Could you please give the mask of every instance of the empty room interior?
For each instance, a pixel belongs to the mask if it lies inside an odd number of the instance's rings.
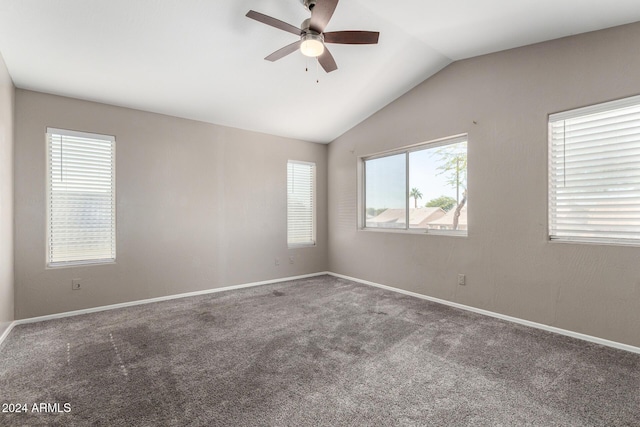
[[[225,425],[640,426],[640,11],[636,0],[423,1],[339,0],[110,0],[0,0],[0,425]]]

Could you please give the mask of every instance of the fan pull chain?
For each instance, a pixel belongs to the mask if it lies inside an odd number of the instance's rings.
[[[316,83],[319,83],[319,72],[318,70],[319,66],[319,62],[317,56],[316,58]]]

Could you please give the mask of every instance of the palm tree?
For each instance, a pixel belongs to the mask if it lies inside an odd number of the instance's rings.
[[[413,188],[412,188],[409,194],[409,196],[414,198],[414,207],[417,208],[417,201],[418,199],[422,199],[422,193],[415,187]]]

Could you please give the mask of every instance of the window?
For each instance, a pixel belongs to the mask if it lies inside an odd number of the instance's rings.
[[[551,115],[549,121],[549,234],[551,240],[635,244],[640,244],[640,96]]]
[[[115,198],[115,137],[48,128],[47,135],[47,260],[48,266],[60,266],[72,264],[114,262],[116,253],[115,230],[116,223]]]
[[[287,238],[289,247],[304,246],[311,246],[315,245],[315,164],[311,163],[295,161],[288,161],[287,170]]]
[[[378,229],[409,230],[422,232],[467,235],[467,136],[459,136],[422,144],[384,154],[362,158],[362,199],[361,226],[366,229]]]

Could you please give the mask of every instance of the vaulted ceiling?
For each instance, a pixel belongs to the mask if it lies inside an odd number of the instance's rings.
[[[274,64],[262,58],[295,40],[296,36],[244,17],[250,8],[297,26],[310,14],[297,0],[0,0],[0,50],[17,87],[177,116],[239,128],[317,142],[329,142],[455,60],[618,25],[640,21],[640,9],[636,0],[459,0],[455,2],[415,0],[341,0],[326,31],[355,29],[381,31],[379,45],[370,46],[329,45],[339,69],[329,75],[297,51]]]

